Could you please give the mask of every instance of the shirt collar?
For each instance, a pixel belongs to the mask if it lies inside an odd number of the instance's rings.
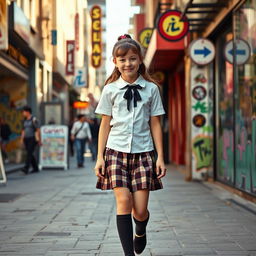
[[[138,84],[143,88],[145,87],[146,83],[145,79],[140,75],[132,84]],[[116,82],[117,86],[121,89],[122,89],[129,84],[129,83],[122,79],[121,75],[118,80]]]

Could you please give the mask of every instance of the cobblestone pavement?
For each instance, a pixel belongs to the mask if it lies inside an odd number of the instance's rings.
[[[11,256],[24,255],[43,256],[86,256],[90,255],[123,256],[116,230],[115,217],[115,202],[111,191],[103,192],[95,189],[96,178],[93,172],[94,163],[86,159],[87,166],[83,169],[72,168],[68,171],[58,170],[45,170],[35,174],[30,174],[26,176],[19,172],[8,175],[8,185],[0,187],[0,199],[6,194],[17,194],[17,198],[13,202],[0,203],[0,255]],[[151,193],[149,206],[151,217],[148,227],[148,246],[141,256],[179,256],[183,255],[196,256],[209,256],[213,255],[232,256],[256,256],[256,209],[255,205],[232,194],[213,184],[193,182],[185,182],[180,172],[176,171],[174,167],[170,167],[167,177],[163,181],[165,189]]]

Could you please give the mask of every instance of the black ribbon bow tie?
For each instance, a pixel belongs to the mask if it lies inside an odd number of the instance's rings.
[[[123,88],[121,89],[125,89],[127,88],[126,92],[124,94],[123,99],[124,97],[127,101],[127,108],[129,112],[130,110],[130,103],[133,97],[134,99],[134,107],[137,107],[137,101],[141,101],[141,97],[138,91],[138,89],[142,89],[143,88],[139,85],[135,85],[137,84],[133,85],[127,85]]]

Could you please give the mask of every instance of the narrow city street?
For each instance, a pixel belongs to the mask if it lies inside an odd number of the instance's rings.
[[[5,256],[27,255],[40,256],[78,256],[87,255],[122,256],[122,250],[117,236],[115,220],[115,203],[112,192],[103,192],[95,189],[96,178],[93,172],[94,163],[87,157],[85,169],[74,168],[75,162],[71,162],[71,167],[68,171],[58,170],[44,170],[37,174],[30,174],[26,176],[20,172],[8,175],[8,184],[0,187],[0,255]],[[174,167],[169,166],[169,171],[167,176],[163,181],[165,189],[151,194],[150,205],[151,218],[148,227],[148,245],[142,256],[176,256],[187,255],[194,256],[205,255],[256,256],[256,208],[253,204],[238,197],[215,185],[209,183],[185,182],[180,172],[176,171]],[[8,195],[14,197],[12,201],[8,202]]]

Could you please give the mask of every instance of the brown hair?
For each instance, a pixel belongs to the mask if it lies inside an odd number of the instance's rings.
[[[113,58],[115,58],[121,56],[125,56],[129,50],[130,50],[134,51],[132,52],[138,55],[142,63],[140,64],[138,72],[144,79],[150,82],[155,82],[150,76],[147,71],[146,67],[143,61],[142,49],[139,43],[131,38],[130,35],[126,34],[125,35],[119,36],[118,39],[113,48],[112,54]],[[112,73],[107,79],[105,83],[105,85],[111,83],[115,81],[119,78],[121,74],[117,68],[118,67],[115,67]]]

